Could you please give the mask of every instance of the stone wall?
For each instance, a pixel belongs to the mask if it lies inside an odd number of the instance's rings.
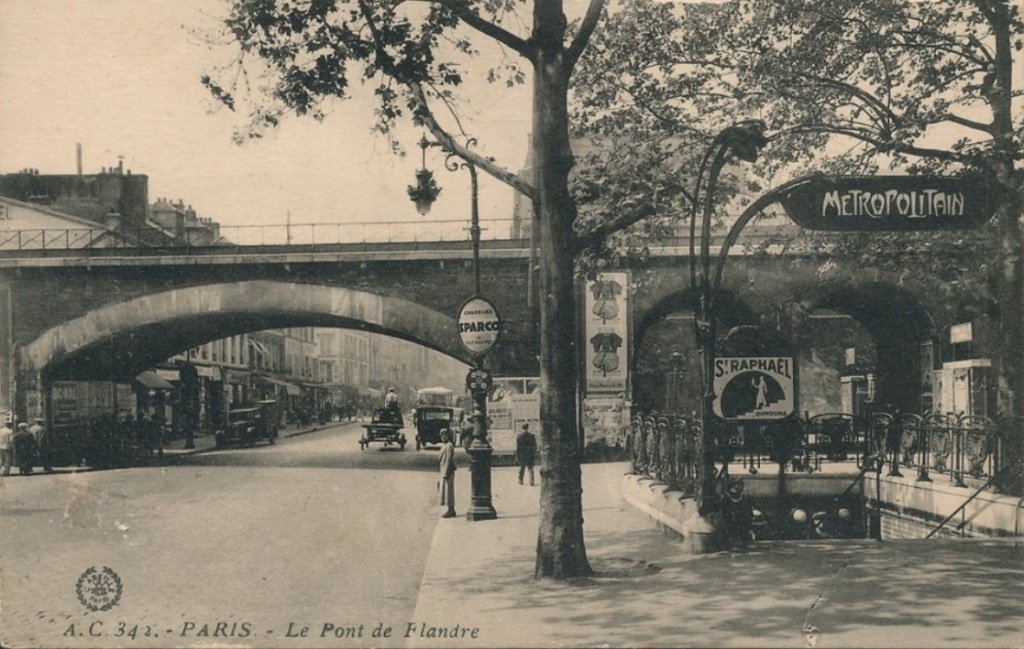
[[[973,484],[967,487],[955,487],[946,475],[932,473],[932,482],[918,482],[911,469],[904,468],[905,477],[882,476],[876,480],[873,473],[866,477],[865,494],[874,499],[877,487],[880,500],[883,538],[923,538],[947,517],[955,512],[981,485],[970,479]],[[947,524],[942,532],[970,537],[1018,536],[1024,532],[1024,511],[1021,499],[984,490],[980,493]]]
[[[868,473],[856,488],[871,506],[881,513],[881,539],[923,539],[974,492],[976,488],[958,488],[946,482],[946,476],[936,476],[936,482],[917,482],[914,477],[893,477]],[[714,545],[708,541],[715,539],[714,522],[697,516],[695,501],[646,476],[626,474],[622,482],[623,497],[626,501],[648,515],[656,526],[679,537],[689,550],[698,552]],[[985,491],[980,494],[937,534],[938,536],[991,537],[1020,536],[1024,531],[1024,512],[1021,499]],[[788,498],[838,496],[847,488],[856,473],[786,475],[784,492]],[[754,499],[776,498],[780,495],[779,483],[775,475],[744,476],[744,493]],[[878,493],[882,500],[874,500]],[[963,522],[962,532],[957,526]]]

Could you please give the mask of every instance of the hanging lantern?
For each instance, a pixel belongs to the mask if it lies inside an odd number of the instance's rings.
[[[409,197],[415,204],[419,214],[424,215],[429,212],[433,203],[437,198],[441,190],[434,179],[432,171],[422,168],[416,172],[416,185],[408,185],[407,190]]]

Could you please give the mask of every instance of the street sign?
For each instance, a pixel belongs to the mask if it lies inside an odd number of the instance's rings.
[[[790,218],[799,225],[813,230],[854,231],[913,231],[975,228],[990,220],[1003,200],[1002,194],[994,184],[980,177],[873,176],[868,177],[814,175],[794,182],[780,189],[780,201]]]
[[[490,301],[478,296],[474,296],[465,302],[460,310],[457,323],[460,342],[465,349],[472,354],[477,355],[483,354],[490,350],[499,338],[503,325],[496,308]]]
[[[715,359],[713,385],[715,396],[713,411],[718,417],[728,420],[774,420],[784,418],[796,412],[796,387],[794,358],[787,356],[777,357],[720,357]]]

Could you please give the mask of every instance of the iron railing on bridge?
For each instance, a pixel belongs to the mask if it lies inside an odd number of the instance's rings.
[[[100,225],[90,228],[0,230],[0,253],[18,252],[75,251],[86,254],[94,250],[125,249],[159,252],[176,252],[206,249],[246,248],[255,249],[279,246],[306,246],[315,249],[319,246],[398,243],[470,242],[468,220],[417,220],[355,223],[315,223],[260,225],[202,225],[176,230],[151,226],[106,228]],[[517,219],[489,219],[481,221],[481,240],[529,240],[529,230]],[[779,238],[778,228],[755,229],[744,237],[746,243],[754,246],[767,245]],[[682,247],[686,244],[685,232],[679,231],[659,241],[659,246]]]
[[[840,413],[821,414],[807,419],[795,417],[768,423],[715,422],[707,438],[702,438],[700,419],[691,416],[654,412],[635,415],[626,443],[635,472],[648,475],[685,495],[696,493],[700,444],[710,444],[706,450],[717,464],[738,464],[751,473],[759,473],[763,463],[776,463],[780,472],[821,472],[824,463],[850,462],[863,469],[887,470],[888,475],[901,476],[900,467],[916,471],[918,481],[930,481],[933,474],[942,475],[958,487],[968,487],[968,480],[986,481],[1016,467],[1011,444],[1024,435],[1024,417],[1013,417],[995,421],[988,417],[877,412],[866,418]],[[1012,475],[995,481],[996,489],[1017,491]]]
[[[106,229],[102,227],[88,228],[52,229],[0,230],[0,251],[84,251],[106,249],[138,249],[160,251],[187,250],[210,248],[291,246],[324,246],[342,244],[454,242],[470,240],[468,221],[439,220],[423,221],[418,220],[359,223],[314,223],[279,225],[250,225],[188,228],[179,232],[151,227]],[[518,222],[511,219],[487,219],[482,224],[482,240],[520,239],[525,235],[518,231]]]

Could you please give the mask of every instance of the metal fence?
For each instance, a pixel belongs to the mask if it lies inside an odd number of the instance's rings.
[[[178,232],[151,227],[106,229],[101,228],[0,230],[0,251],[123,249],[144,249],[163,250],[235,247],[300,246],[320,246],[340,244],[441,242],[470,241],[468,220],[423,220],[356,223],[314,223],[279,225],[254,225],[187,228]],[[520,239],[524,236],[518,229],[518,223],[512,219],[489,219],[481,222],[481,239],[486,240]]]
[[[849,462],[862,469],[872,467],[894,476],[902,476],[901,468],[914,470],[919,481],[930,481],[933,474],[942,475],[956,486],[967,487],[969,479],[994,482],[997,488],[1005,489],[1020,465],[1011,452],[1011,442],[1024,436],[1024,418],[1016,417],[994,421],[988,417],[877,412],[864,418],[842,413],[827,413],[808,418],[792,418],[766,423],[714,422],[707,436],[701,436],[701,420],[690,416],[654,412],[637,414],[633,419],[627,442],[635,472],[652,477],[685,494],[694,494],[700,444],[709,444],[707,451],[716,463],[739,464],[752,474],[760,471],[763,463],[774,463],[780,472],[813,472],[822,470],[823,462]]]

